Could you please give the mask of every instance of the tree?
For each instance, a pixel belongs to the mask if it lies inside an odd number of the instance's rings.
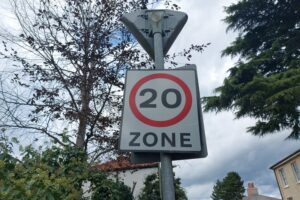
[[[118,93],[123,89],[124,72],[129,66],[134,68],[139,60],[139,51],[133,48],[135,44],[132,38],[119,21],[120,16],[125,12],[139,8],[140,0],[125,1],[81,0],[50,1],[46,0],[33,1],[23,0],[11,0],[15,15],[21,28],[20,33],[8,35],[4,33],[0,35],[3,40],[3,48],[2,57],[12,62],[15,67],[8,76],[13,82],[8,84],[2,81],[1,94],[1,111],[2,115],[0,126],[7,129],[15,128],[29,130],[45,134],[62,145],[66,144],[66,137],[62,133],[73,136],[71,140],[75,146],[87,150],[89,144],[93,145],[95,159],[104,152],[114,150],[117,143],[118,127],[121,105],[121,97]],[[22,88],[14,91],[15,87]]]
[[[7,33],[6,29],[0,33],[3,45],[0,56],[12,65],[9,70],[2,73],[0,89],[0,127],[10,132],[14,129],[20,129],[26,133],[41,133],[63,146],[71,142],[73,146],[89,151],[91,163],[107,153],[116,153],[117,140],[118,136],[122,105],[122,93],[124,86],[124,74],[128,68],[151,68],[151,63],[149,57],[142,53],[136,46],[136,42],[121,23],[119,19],[123,13],[145,7],[148,1],[142,0],[130,0],[126,1],[120,0],[109,1],[105,0],[34,0],[11,0],[12,7],[20,28],[19,33]],[[189,49],[184,51],[184,55],[189,59],[192,50],[202,51],[203,46],[193,45]],[[170,1],[166,1],[167,5],[172,6]],[[170,61],[174,56],[168,56]]]
[[[299,26],[300,16],[299,10],[300,2],[297,0],[270,0],[266,1],[254,0],[242,0],[225,8],[227,15],[225,21],[228,25],[228,29],[240,32],[235,41],[223,51],[222,56],[238,56],[239,59],[235,66],[230,68],[228,77],[224,80],[223,85],[215,89],[217,95],[204,98],[205,110],[210,111],[234,110],[237,118],[248,116],[257,119],[256,124],[247,130],[255,135],[262,136],[266,134],[285,129],[292,129],[288,138],[300,139],[300,49],[300,30]]]
[[[85,181],[89,181],[91,186],[88,191],[91,195],[92,200],[102,199],[103,200],[133,200],[130,188],[121,182],[116,182],[108,178],[108,175],[99,171],[91,170],[87,161],[85,152],[75,147],[68,147],[62,148],[55,146],[50,147],[44,150],[36,150],[30,145],[21,149],[22,158],[18,159],[12,155],[12,143],[2,136],[0,146],[0,199],[11,200],[19,199],[22,200],[48,200],[52,199],[59,200],[67,200],[84,199],[82,195],[84,191],[81,186],[81,182]],[[15,138],[12,141],[17,142]]]
[[[139,200],[161,200],[160,190],[159,177],[157,174],[152,174],[147,176],[144,183],[144,187],[140,195],[139,196]],[[175,196],[176,200],[187,200],[186,194],[184,190],[181,186],[181,182],[179,178],[176,178],[174,182],[175,186]]]
[[[242,200],[245,189],[243,186],[243,182],[241,179],[241,178],[238,173],[234,172],[229,172],[226,176],[222,181],[217,180],[216,184],[214,185],[213,190],[211,197],[214,200]]]

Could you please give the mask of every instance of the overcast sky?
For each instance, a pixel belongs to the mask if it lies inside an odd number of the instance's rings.
[[[208,152],[207,158],[174,162],[177,166],[175,169],[176,175],[182,179],[183,185],[187,192],[189,200],[209,200],[214,183],[218,179],[222,179],[228,172],[233,171],[238,172],[244,181],[245,187],[249,181],[253,181],[258,188],[260,194],[276,197],[280,197],[280,195],[273,172],[269,167],[284,157],[298,149],[300,145],[299,141],[284,140],[287,136],[288,131],[274,134],[269,136],[261,137],[253,136],[246,132],[246,128],[254,124],[254,120],[247,118],[235,120],[232,112],[223,112],[218,114],[212,113],[204,113],[204,121],[207,140]],[[225,16],[224,7],[238,1],[230,0],[195,0],[183,1],[178,1],[182,11],[187,13],[189,18],[184,28],[170,51],[174,51],[186,47],[191,43],[204,43],[211,42],[211,45],[201,54],[196,54],[189,63],[197,64],[201,96],[205,96],[213,94],[213,89],[221,85],[227,70],[234,65],[236,58],[225,57],[221,58],[221,51],[232,42],[237,34],[230,32],[226,33],[226,25],[222,20]],[[187,61],[182,61],[182,65]]]

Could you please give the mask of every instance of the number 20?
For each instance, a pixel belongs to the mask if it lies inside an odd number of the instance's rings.
[[[163,91],[161,97],[161,101],[163,105],[164,106],[168,108],[176,108],[180,105],[182,100],[180,92],[176,89],[174,89],[170,88]],[[144,96],[146,93],[150,93],[151,94],[150,98],[149,98],[140,104],[140,108],[155,108],[158,106],[154,103],[153,102],[157,97],[157,91],[153,89],[149,88],[146,88],[142,90],[141,89],[140,96]],[[170,92],[171,93],[175,94],[176,98],[176,101],[173,103],[169,103],[167,100],[167,96]]]

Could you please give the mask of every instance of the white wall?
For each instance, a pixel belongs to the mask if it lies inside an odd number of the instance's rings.
[[[144,168],[146,169],[141,169],[127,170],[123,171],[113,172],[111,178],[115,178],[114,179],[118,177],[119,180],[124,182],[124,184],[128,186],[132,189],[134,187],[133,195],[136,200],[138,196],[142,190],[142,189],[144,186],[144,182],[146,177],[151,174],[156,173],[158,173],[158,168]],[[135,188],[134,186],[135,184]]]

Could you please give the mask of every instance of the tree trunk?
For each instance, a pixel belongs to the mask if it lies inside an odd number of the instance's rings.
[[[82,107],[79,114],[79,121],[78,132],[76,138],[76,146],[81,149],[84,149],[85,145],[85,141],[86,131],[88,120],[89,112],[90,94],[90,90],[86,87],[82,87],[81,93]]]

